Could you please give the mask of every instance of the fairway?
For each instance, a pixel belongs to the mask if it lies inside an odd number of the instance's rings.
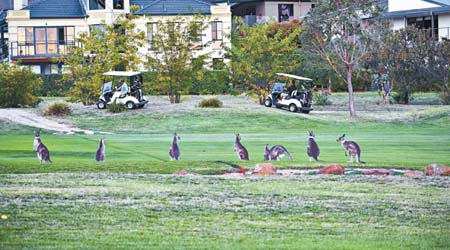
[[[377,105],[377,93],[357,93],[355,100],[359,117],[350,119],[345,110],[345,94],[333,94],[331,106],[318,106],[308,115],[259,106],[245,96],[219,96],[225,107],[217,109],[196,108],[198,101],[206,97],[185,97],[183,104],[163,105],[163,97],[154,97],[144,109],[115,114],[91,106],[79,108],[75,104],[73,114],[64,118],[51,118],[57,121],[71,124],[82,129],[109,133],[92,135],[80,134],[64,135],[45,130],[41,133],[42,142],[49,148],[53,164],[40,164],[33,149],[33,132],[36,128],[0,120],[0,213],[9,215],[7,220],[0,220],[0,249],[236,249],[448,249],[450,245],[450,181],[449,177],[365,176],[360,175],[328,176],[302,175],[261,177],[255,176],[223,176],[224,173],[238,172],[237,164],[249,170],[263,161],[264,145],[284,145],[294,159],[272,162],[280,169],[309,169],[337,163],[347,167],[423,170],[431,162],[450,166],[450,107],[439,105]],[[362,148],[361,159],[368,164],[347,163],[348,159],[336,138],[345,133],[347,139],[356,141]],[[306,154],[308,130],[314,130],[321,151],[320,162],[310,162]],[[170,161],[168,153],[174,132],[180,135],[181,161]],[[239,161],[234,150],[235,133],[240,133],[243,145],[248,149],[250,161]],[[106,161],[98,164],[94,159],[100,137],[106,140]],[[177,176],[172,174],[182,169],[198,175],[194,176]],[[425,93],[414,100],[433,99]],[[40,113],[39,109],[29,111]]]

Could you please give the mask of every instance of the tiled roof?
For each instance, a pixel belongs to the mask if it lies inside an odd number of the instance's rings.
[[[135,5],[139,7],[139,10],[135,12],[135,14],[146,15],[186,15],[199,13],[204,14],[212,14],[210,9],[212,4],[211,1],[205,0],[206,1],[200,0],[130,0],[130,5]]]
[[[83,5],[80,0],[34,0],[30,5],[24,8],[30,10],[30,18],[73,18],[84,17],[86,16],[86,12]]]

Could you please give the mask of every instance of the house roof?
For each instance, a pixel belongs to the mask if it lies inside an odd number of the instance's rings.
[[[82,4],[81,0],[33,0],[27,7],[23,8],[30,10],[30,18],[78,18],[87,16],[86,11],[83,4]]]
[[[212,2],[207,0],[130,0],[130,5],[135,5],[139,7],[139,10],[135,12],[135,14],[142,15],[186,15],[199,13],[206,14],[211,14],[211,8]]]
[[[387,12],[383,14],[382,18],[387,18],[406,17],[410,17],[427,16],[433,14],[437,15],[442,14],[450,14],[450,0],[421,0],[423,1],[439,5],[439,7],[428,8],[418,9],[405,10],[399,11]]]

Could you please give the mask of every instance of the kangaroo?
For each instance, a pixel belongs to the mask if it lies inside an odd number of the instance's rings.
[[[33,149],[36,153],[37,151],[37,156],[40,161],[40,163],[45,163],[47,162],[51,163],[49,150],[48,149],[42,142],[40,136],[40,131],[34,131],[35,137],[33,145]]]
[[[174,134],[173,141],[171,147],[169,149],[169,155],[171,160],[178,160],[180,156],[181,153],[178,144],[178,140],[180,140],[180,138],[175,132]]]
[[[366,163],[360,159],[361,151],[359,146],[356,142],[352,141],[346,141],[345,138],[345,134],[341,135],[343,136],[337,138],[336,141],[340,142],[345,152],[346,157],[348,152],[350,157],[350,161],[349,162],[353,163],[353,157],[355,157],[357,161],[357,163],[364,163],[362,164]]]
[[[96,161],[104,161],[105,159],[105,155],[106,157],[105,152],[106,148],[105,147],[105,143],[104,138],[101,138],[99,142],[99,146],[97,151],[96,154],[96,158],[95,156]]]
[[[247,149],[240,143],[241,138],[239,134],[236,134],[236,141],[235,139],[234,149],[238,156],[240,160],[249,160],[249,157]]]
[[[282,157],[287,156],[292,162],[292,158],[290,154],[286,148],[284,146],[280,145],[276,145],[272,147],[269,150],[269,146],[270,145],[266,144],[265,149],[264,160],[281,160]]]
[[[319,147],[315,140],[315,134],[313,131],[309,131],[308,145],[307,148],[307,155],[309,156],[309,160],[312,161],[313,158],[315,161],[319,161],[318,158],[320,151]]]

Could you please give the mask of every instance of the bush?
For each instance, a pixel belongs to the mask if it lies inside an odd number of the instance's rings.
[[[329,98],[328,94],[323,92],[315,92],[313,96],[313,101],[314,105],[331,105],[332,103],[330,99]]]
[[[124,104],[115,103],[111,103],[113,104],[108,104],[107,107],[108,110],[113,113],[119,113],[124,111],[128,109],[127,108]]]
[[[7,63],[2,63],[0,66],[0,107],[17,107],[32,106],[36,105],[39,101],[36,95],[35,90],[40,88],[42,84],[42,80],[28,68],[21,68],[17,65],[11,65]]]
[[[49,116],[62,116],[69,115],[71,112],[70,108],[67,103],[57,102],[48,106],[46,110],[44,111],[44,115]]]
[[[72,83],[71,81],[65,80],[63,79],[63,75],[59,75],[54,74],[50,75],[41,75],[40,77],[42,78],[43,84],[41,90],[39,91],[39,95],[44,96],[56,97],[63,96],[68,96]]]
[[[218,108],[223,107],[223,104],[219,99],[215,98],[208,98],[210,99],[206,99],[202,100],[199,104],[199,107],[205,108],[207,107],[214,108]]]

